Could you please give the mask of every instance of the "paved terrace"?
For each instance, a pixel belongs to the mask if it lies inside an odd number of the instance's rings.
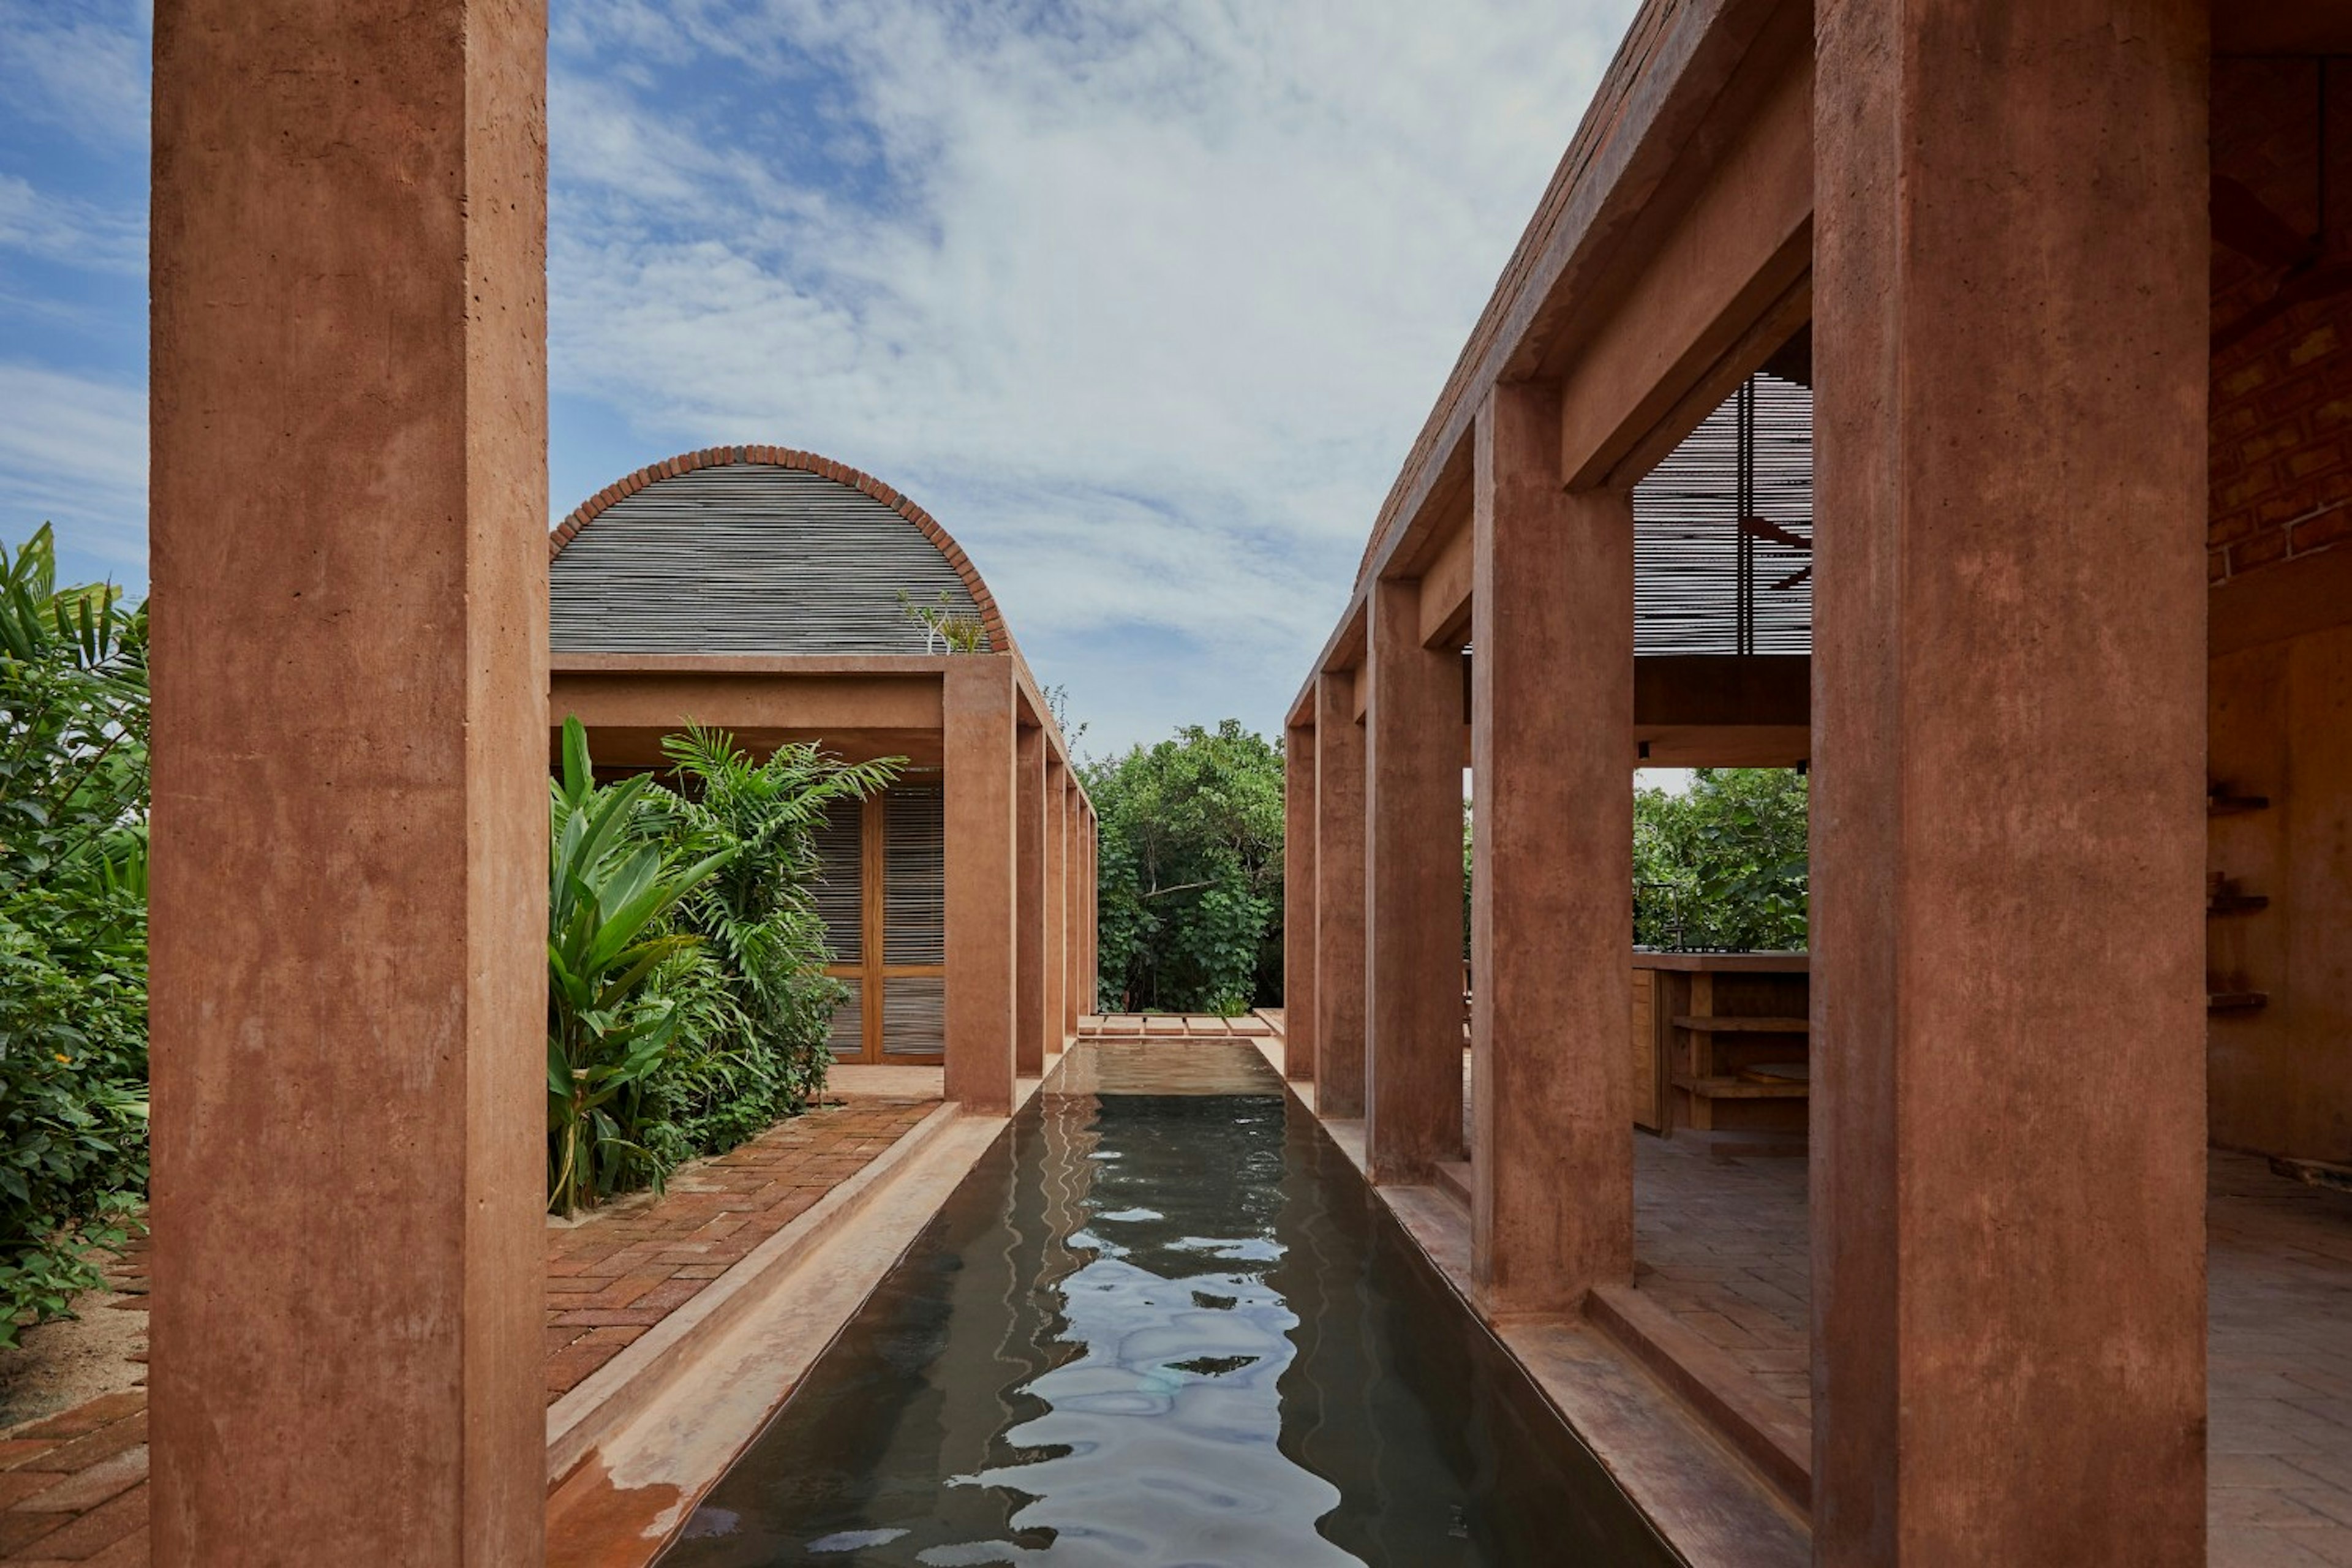
[[[2215,1568],[2352,1568],[2352,1194],[2323,1191],[2273,1173],[2263,1159],[2216,1151],[2209,1154],[2209,1563]],[[1636,1133],[1636,1289],[1735,1364],[1801,1429],[1811,1420],[1807,1163],[1801,1156],[1723,1154],[1692,1134],[1667,1139]],[[1465,1053],[1465,1140],[1468,1142],[1470,1076]]]
[[[684,1167],[661,1196],[625,1200],[575,1226],[551,1226],[548,1247],[545,1360],[547,1399],[551,1405],[896,1143],[939,1107],[938,1069],[835,1068],[835,1089],[845,1102],[782,1123],[731,1152]],[[149,1560],[145,1387],[110,1394],[0,1436],[0,1565],[23,1568],[74,1563],[98,1568],[143,1568]]]

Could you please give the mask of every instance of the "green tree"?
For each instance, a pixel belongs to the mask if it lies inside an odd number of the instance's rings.
[[[1099,909],[1100,1004],[1107,1007],[1235,1013],[1280,1000],[1282,982],[1284,764],[1280,746],[1227,719],[1213,730],[1186,725],[1173,738],[1081,767],[1100,823]]]
[[[144,1194],[147,1176],[145,835],[148,804],[147,615],[110,585],[56,586],[53,533],[46,524],[13,554],[0,547],[0,1344],[13,1343],[19,1324],[67,1314],[70,1296],[101,1282],[89,1253],[121,1241],[121,1220]]]
[[[1782,769],[1699,769],[1689,792],[1677,796],[1657,789],[1637,789],[1634,817],[1635,936],[1647,946],[1778,950],[1804,948],[1808,941],[1807,784],[1803,774]]]

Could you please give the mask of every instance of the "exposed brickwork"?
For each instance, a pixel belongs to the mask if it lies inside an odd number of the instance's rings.
[[[660,480],[706,467],[740,463],[758,463],[813,473],[859,490],[892,509],[917,527],[939,549],[965,583],[980,612],[993,652],[1017,651],[994,599],[964,551],[928,511],[885,482],[860,470],[814,453],[773,446],[754,444],[699,449],[653,464],[604,488],[570,513],[550,536],[550,557],[552,561],[595,518],[616,502]]]
[[[2352,542],[2352,302],[2351,294],[2304,303],[2221,350],[2213,359],[2210,392],[2209,577],[2212,582]],[[2213,112],[2215,171],[2242,183],[2272,213],[2297,233],[2311,234],[2318,225],[2316,70],[2307,60],[2228,61],[2216,68]],[[2213,322],[2224,338],[2270,298],[2283,273],[2217,243],[2212,256]],[[2352,72],[2336,72],[2330,119],[2340,124],[2352,108]],[[2339,199],[2330,218],[2332,249],[2340,252],[2351,238]],[[2347,162],[2338,139],[2335,168]]]
[[[663,1196],[550,1235],[545,1340],[547,1393],[550,1402],[569,1392],[632,1342],[891,1145],[936,1108],[935,1100],[867,1100],[785,1121],[740,1148],[680,1172]]]
[[[545,1363],[549,1401],[560,1397],[895,1142],[938,1107],[936,1099],[857,1098],[845,1105],[786,1121],[736,1151],[685,1168],[662,1197],[622,1206],[549,1236]],[[141,1387],[105,1395],[0,1436],[0,1568],[44,1568],[70,1562],[92,1568],[148,1568],[147,1390]],[[143,1247],[132,1266],[143,1279]]]

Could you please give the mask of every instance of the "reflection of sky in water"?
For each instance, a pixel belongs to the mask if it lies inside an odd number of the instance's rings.
[[[1289,1121],[1270,1068],[1224,1096],[1040,1096],[987,1153],[745,1455],[694,1511],[664,1568],[761,1568],[838,1563],[867,1568],[1669,1568],[1671,1558],[1595,1466],[1554,1422],[1383,1221],[1354,1168],[1307,1123]]]
[[[1083,1353],[1029,1382],[1025,1390],[1050,1408],[1005,1434],[1015,1446],[1048,1456],[953,1479],[952,1485],[998,1487],[1026,1500],[1010,1521],[1024,1533],[1052,1531],[1052,1544],[1033,1550],[1006,1542],[934,1547],[919,1557],[932,1568],[983,1563],[1097,1564],[1227,1563],[1306,1568],[1361,1563],[1321,1537],[1315,1522],[1340,1502],[1338,1489],[1281,1453],[1278,1382],[1292,1362],[1297,1318],[1263,1276],[1284,1251],[1271,1235],[1213,1237],[1191,1230],[1146,1208],[1097,1211],[1094,1222],[1121,1222],[1119,1245],[1081,1228],[1067,1242],[1096,1256],[1058,1284],[1066,1339]]]

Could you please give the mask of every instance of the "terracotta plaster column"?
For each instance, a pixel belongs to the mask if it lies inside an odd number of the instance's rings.
[[[1462,1124],[1460,813],[1462,808],[1461,665],[1459,650],[1423,647],[1417,581],[1375,581],[1370,601],[1365,759],[1365,1142],[1370,1179],[1393,1184],[1426,1182],[1437,1162],[1460,1158]]]
[[[1067,830],[1068,795],[1066,770],[1060,760],[1049,752],[1045,765],[1046,784],[1043,824],[1045,875],[1051,922],[1047,941],[1046,999],[1042,1025],[1049,1051],[1058,1051],[1067,1032],[1063,1026],[1067,1010],[1072,958],[1075,946]]]
[[[1011,1111],[1015,1064],[1016,918],[1016,695],[1011,656],[971,654],[948,659],[944,677],[946,994],[945,1095],[972,1114],[1004,1115]]]
[[[1079,977],[1078,1005],[1072,1019],[1075,1028],[1077,1014],[1092,1015],[1099,1010],[1098,940],[1100,827],[1089,806],[1089,829],[1081,897],[1086,935],[1083,962]]]
[[[2032,6],[1969,0],[1904,6],[1824,0],[1818,11],[1815,332],[1817,473],[1812,1173],[1816,1554],[1826,1564],[2197,1564],[2205,1562],[2203,821],[2208,276],[2205,6],[2195,0],[2055,0]]]
[[[1630,1282],[1633,1265],[1632,1081],[1623,1035],[1631,1011],[1632,784],[1627,752],[1633,721],[1633,515],[1629,497],[1620,491],[1563,492],[1559,484],[1560,407],[1549,384],[1502,384],[1490,394],[1475,433],[1473,658],[1473,1275],[1489,1314],[1573,1312],[1593,1284]]]
[[[516,0],[174,1],[154,14],[152,379],[153,650],[152,1561],[173,1568],[353,1563],[503,1568],[542,1559],[545,1471],[540,1327],[543,1282],[547,594],[544,8]]]
[[[1018,916],[1016,943],[1017,971],[1016,1074],[1034,1077],[1042,1073],[1050,1022],[1047,1010],[1048,969],[1055,957],[1046,877],[1046,736],[1042,727],[1024,727],[1018,730],[1017,752]]]
[[[1317,676],[1315,910],[1317,1086],[1318,1113],[1327,1119],[1357,1120],[1365,1114],[1364,730],[1354,720],[1353,671],[1323,672]]]
[[[1317,803],[1316,755],[1317,737],[1315,727],[1293,725],[1286,736],[1284,969],[1285,1072],[1294,1081],[1313,1081],[1316,1077],[1316,910],[1315,820]]]
[[[1084,798],[1073,780],[1066,779],[1064,793],[1063,853],[1065,870],[1065,896],[1071,912],[1070,937],[1065,956],[1061,1010],[1056,1024],[1066,1037],[1075,1034],[1078,1017],[1083,1009],[1081,991],[1087,942],[1082,899],[1085,868],[1083,828]]]

